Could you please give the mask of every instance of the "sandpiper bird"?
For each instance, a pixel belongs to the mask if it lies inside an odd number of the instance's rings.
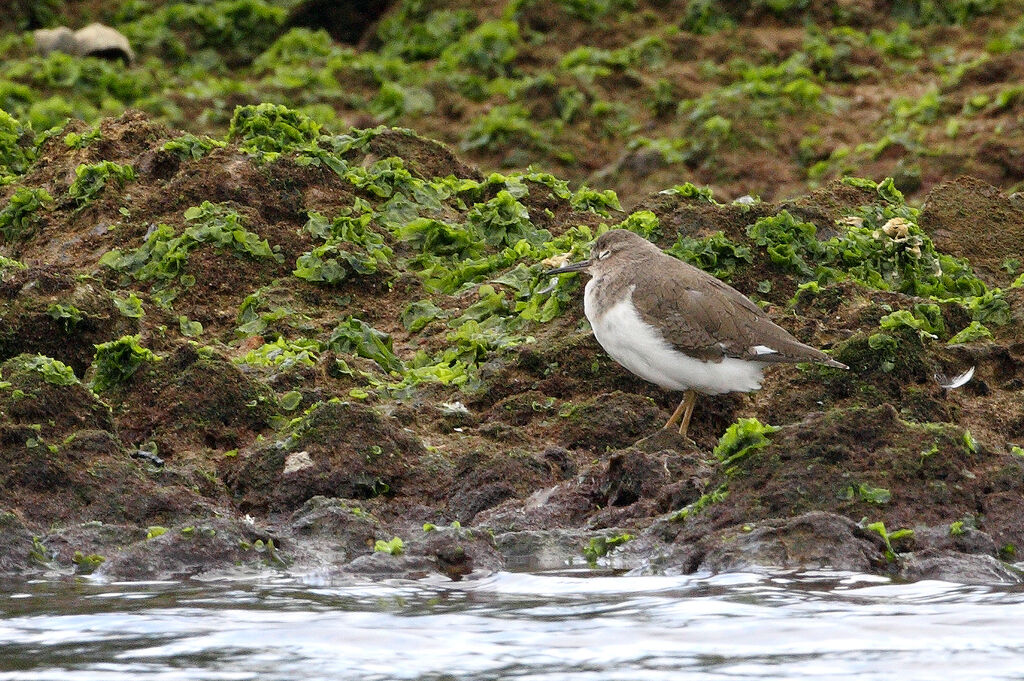
[[[586,271],[592,276],[585,286],[584,310],[598,342],[613,359],[639,377],[667,389],[685,391],[681,403],[663,427],[672,428],[678,421],[680,436],[687,433],[697,393],[716,394],[736,391],[745,392],[760,389],[765,365],[780,362],[814,362],[841,369],[848,367],[803,343],[770,320],[760,308],[740,292],[707,273],[662,252],[658,247],[633,232],[617,228],[603,234],[593,243],[590,259],[550,270],[546,274]]]

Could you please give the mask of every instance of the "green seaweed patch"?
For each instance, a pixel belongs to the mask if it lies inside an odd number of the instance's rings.
[[[226,147],[226,143],[206,136],[199,137],[191,133],[186,133],[178,137],[171,139],[162,146],[162,150],[172,153],[184,160],[198,160],[216,148]]]
[[[188,208],[183,215],[191,223],[180,236],[169,225],[159,224],[143,245],[131,252],[125,253],[117,249],[111,250],[100,259],[100,265],[129,274],[139,281],[151,281],[166,282],[178,276],[187,264],[189,253],[206,242],[255,259],[268,259],[280,263],[284,260],[280,254],[258,235],[245,229],[241,216],[226,204],[213,204],[205,200],[202,205]]]
[[[823,242],[816,238],[816,228],[812,223],[799,221],[785,210],[774,216],[760,219],[747,228],[748,236],[767,253],[772,263],[779,269],[822,284],[849,278],[870,288],[903,293],[943,301],[955,301],[968,309],[977,321],[995,323],[1008,321],[1008,306],[999,289],[989,290],[965,261],[937,251],[932,241],[917,224],[918,210],[904,205],[902,196],[888,180],[879,184],[858,178],[846,178],[847,184],[876,191],[882,202],[860,207],[856,213],[839,220],[843,233]]]
[[[102,139],[102,134],[97,123],[87,130],[81,133],[72,132],[65,135],[64,140],[65,145],[71,148],[79,149],[86,148],[94,142]]]
[[[34,137],[31,125],[23,124],[6,112],[0,109],[0,187],[12,181],[15,177],[24,174],[36,157],[36,147],[34,143]]]
[[[74,329],[86,316],[82,311],[72,304],[52,303],[47,308],[47,315],[59,323],[63,328],[66,334],[72,333]]]
[[[330,349],[351,355],[355,355],[373,360],[386,372],[401,372],[404,367],[400,359],[394,354],[392,340],[389,335],[376,329],[362,320],[353,317],[349,317],[338,324],[332,332],[327,344]]]
[[[429,323],[443,314],[442,310],[430,300],[422,300],[409,303],[403,310],[400,315],[400,319],[404,327],[411,333],[417,333],[427,326]]]
[[[938,339],[939,335],[945,333],[945,326],[938,306],[933,304],[915,304],[912,310],[897,310],[882,317],[879,322],[879,327],[885,332],[892,334],[907,329],[917,333],[921,341]]]
[[[162,536],[168,532],[168,528],[161,526],[151,526],[147,528],[147,532],[146,539],[151,540]]]
[[[699,187],[689,182],[686,182],[661,191],[658,194],[676,196],[682,199],[713,204],[717,204],[714,198],[713,193],[710,187]]]
[[[261,289],[247,296],[240,306],[236,321],[238,325],[235,330],[236,335],[244,337],[256,335],[264,335],[271,326],[289,318],[296,317],[293,322],[289,322],[290,326],[297,327],[310,318],[305,315],[299,314],[288,305],[278,305],[262,312],[260,308],[267,307],[266,293]]]
[[[463,133],[460,148],[463,152],[476,150],[495,151],[510,147],[526,149],[543,149],[547,146],[541,133],[541,129],[535,121],[530,120],[528,110],[520,104],[507,104],[493,107],[470,122]]]
[[[74,169],[76,178],[70,185],[68,191],[69,195],[78,202],[80,208],[87,206],[102,192],[109,182],[113,182],[122,187],[128,182],[136,179],[136,173],[132,165],[123,165],[110,161],[101,161],[94,164],[81,164]]]
[[[440,64],[442,68],[452,71],[467,69],[489,78],[512,75],[514,70],[513,64],[521,41],[518,25],[514,21],[506,20],[497,20],[484,23],[462,36],[443,50],[440,56]]]
[[[213,50],[230,65],[249,63],[279,36],[287,14],[285,9],[264,0],[215,0],[207,3],[173,2],[152,9],[132,3],[123,5],[119,13],[135,20],[117,25],[136,48],[142,48],[172,63],[189,63],[199,54]]]
[[[967,343],[992,338],[992,333],[986,326],[977,321],[972,321],[969,325],[951,337],[947,342],[949,345]]]
[[[274,341],[265,343],[247,353],[243,357],[232,359],[235,363],[258,367],[286,370],[296,366],[315,366],[322,348],[318,341],[302,338],[294,340],[288,340],[280,336]]]
[[[693,238],[680,234],[675,243],[667,249],[666,253],[708,272],[720,279],[729,280],[739,266],[753,262],[753,255],[749,247],[734,242],[727,238],[721,230],[703,238]]]
[[[307,281],[338,285],[352,273],[360,275],[371,274],[389,266],[393,252],[384,242],[383,237],[368,228],[375,214],[369,211],[357,216],[340,216],[329,222],[322,214],[312,212],[303,229],[315,238],[324,239],[323,244],[298,257],[293,275]]]
[[[474,13],[464,9],[434,9],[420,2],[401,2],[385,15],[378,24],[376,35],[381,45],[382,54],[412,60],[420,60],[436,58],[451,44],[458,41],[477,22]]]
[[[24,355],[20,363],[22,368],[38,374],[45,382],[53,385],[64,386],[78,384],[80,380],[76,377],[72,368],[60,361],[43,355]]]
[[[130,292],[126,298],[121,298],[116,295],[112,296],[113,302],[119,313],[125,317],[135,319],[140,319],[146,314],[141,301],[134,292]]]
[[[435,219],[421,217],[413,220],[398,229],[396,233],[397,237],[422,253],[443,256],[450,256],[463,259],[480,257],[483,251],[482,239],[466,226],[454,225]]]
[[[624,533],[612,536],[600,536],[591,538],[587,545],[583,549],[583,554],[590,566],[596,566],[598,559],[606,556],[614,549],[634,539],[634,535],[627,533]]]
[[[775,216],[761,218],[747,228],[747,234],[757,246],[764,248],[773,264],[783,271],[809,276],[815,272],[806,259],[815,260],[821,258],[825,249],[816,237],[817,229],[814,223],[799,221],[787,211],[783,210]]]
[[[876,488],[863,482],[858,485],[850,485],[843,489],[839,498],[849,501],[857,499],[863,502],[880,505],[888,503],[892,496],[890,490],[883,488]]]
[[[866,529],[877,533],[882,539],[885,545],[885,553],[886,557],[889,562],[895,562],[897,558],[897,552],[894,550],[892,542],[913,537],[915,532],[911,529],[902,529],[892,532],[888,532],[883,522],[879,521],[865,525],[862,520],[862,526]]]
[[[589,211],[605,217],[610,217],[612,211],[621,211],[622,209],[618,196],[612,189],[596,190],[582,185],[570,198],[570,207],[575,211],[582,212]]]
[[[670,515],[670,521],[681,522],[711,506],[724,500],[728,497],[728,490],[727,483],[723,483],[713,490],[702,494],[697,500]]]
[[[766,446],[771,443],[767,436],[779,430],[777,426],[762,424],[757,418],[740,418],[737,422],[729,426],[712,452],[729,474],[731,469],[753,452]]]
[[[75,550],[72,561],[76,566],[76,572],[79,574],[91,574],[101,565],[107,560],[104,556],[97,554],[83,554],[83,552]]]
[[[513,246],[522,239],[535,246],[551,239],[551,233],[543,229],[537,229],[531,222],[528,209],[506,190],[501,190],[494,198],[484,203],[473,206],[467,217],[468,226],[481,235],[490,246]]]
[[[242,150],[252,154],[271,153],[278,153],[308,148],[319,139],[321,127],[317,122],[300,112],[281,105],[269,103],[236,107],[230,122],[227,137],[228,141],[236,141]]]
[[[27,269],[27,266],[23,263],[15,259],[0,255],[0,272],[4,272],[8,270],[22,270]]]
[[[40,212],[47,206],[53,203],[53,197],[44,189],[31,189],[24,187],[18,187],[13,193],[4,208],[0,213],[0,235],[6,241],[14,241],[27,239],[35,232],[35,228],[41,219]]]
[[[139,336],[128,335],[113,341],[95,345],[95,354],[91,368],[92,376],[90,387],[97,392],[103,392],[123,383],[135,373],[144,363],[160,362],[161,358],[148,349],[141,346],[139,342]]]
[[[467,308],[464,313],[451,322],[451,326],[456,328],[470,321],[483,322],[496,315],[504,316],[508,315],[510,311],[505,296],[500,293],[490,284],[480,285],[477,291],[478,300]]]
[[[660,221],[653,212],[644,210],[632,213],[616,227],[628,230],[636,233],[648,240],[656,238],[660,235]]]
[[[396,536],[389,540],[383,540],[379,539],[375,541],[374,548],[374,552],[385,553],[394,556],[401,555],[404,551],[404,543],[402,539]]]

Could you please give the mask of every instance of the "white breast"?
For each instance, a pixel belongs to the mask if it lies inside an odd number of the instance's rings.
[[[760,388],[764,363],[724,357],[720,362],[704,361],[692,358],[672,348],[656,329],[642,320],[632,303],[632,292],[601,315],[596,314],[594,287],[595,279],[590,279],[585,288],[584,310],[598,342],[614,360],[638,376],[669,390],[693,389],[703,393],[714,394],[736,391],[747,392]]]

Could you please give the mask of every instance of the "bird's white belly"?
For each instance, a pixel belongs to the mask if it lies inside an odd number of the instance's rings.
[[[600,344],[613,359],[633,373],[666,389],[675,390],[693,389],[703,393],[716,394],[734,391],[746,392],[760,388],[764,363],[725,357],[719,362],[704,361],[690,357],[676,350],[665,341],[656,329],[642,320],[633,305],[630,294],[601,315],[597,315],[591,280],[586,286],[584,299],[585,313]]]

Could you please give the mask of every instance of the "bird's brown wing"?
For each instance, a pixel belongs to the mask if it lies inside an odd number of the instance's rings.
[[[640,316],[647,323],[662,330],[666,341],[682,353],[701,359],[715,361],[730,357],[767,362],[798,362],[809,361],[835,364],[823,353],[802,343],[772,321],[759,307],[738,291],[703,271],[667,255],[640,269],[632,298]]]

